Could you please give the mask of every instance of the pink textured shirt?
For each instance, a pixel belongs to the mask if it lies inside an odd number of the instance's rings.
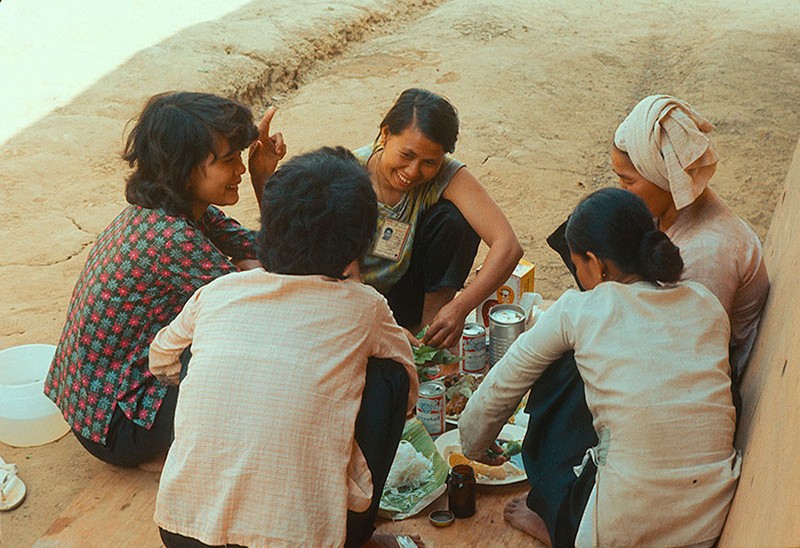
[[[169,452],[161,478],[154,521],[164,529],[212,544],[232,543],[250,546],[338,546],[344,543],[347,510],[363,511],[369,506],[372,490],[371,476],[353,433],[364,386],[367,357],[391,358],[406,366],[411,383],[407,410],[413,410],[419,389],[410,345],[383,298],[374,288],[351,281],[336,281],[320,276],[275,275],[260,269],[224,276],[197,291],[174,321],[157,334],[150,348],[150,370],[158,376],[178,377],[180,352],[191,342],[193,356],[181,385],[175,417],[175,440]]]
[[[731,327],[731,344],[730,363],[736,379],[742,378],[756,335],[762,310],[769,292],[769,281],[760,241],[751,228],[730,210],[727,205],[708,187],[702,197],[690,205],[678,211],[677,219],[665,232],[679,248],[685,265],[682,279],[695,281],[704,285],[717,297],[729,316]]]

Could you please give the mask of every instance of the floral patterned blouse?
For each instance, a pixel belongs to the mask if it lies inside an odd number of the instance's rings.
[[[147,428],[151,427],[167,390],[148,370],[149,345],[157,332],[177,315],[196,289],[225,274],[238,270],[231,259],[255,258],[255,232],[245,228],[212,205],[196,223],[183,216],[173,216],[160,209],[148,209],[132,205],[124,210],[99,236],[78,279],[68,308],[66,322],[44,388],[45,394],[59,406],[63,415],[75,432],[92,441],[105,444],[112,416],[117,405],[134,424]]]

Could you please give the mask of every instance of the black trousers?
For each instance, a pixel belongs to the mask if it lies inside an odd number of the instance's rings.
[[[527,506],[540,515],[546,524],[554,548],[573,545],[582,516],[594,483],[595,468],[592,462],[586,466],[580,477],[576,477],[573,467],[580,464],[587,449],[596,445],[598,441],[593,425],[593,419],[585,399],[585,388],[574,358],[574,352],[570,351],[551,364],[532,387],[526,410],[529,415],[529,425],[523,444],[523,458],[531,490],[527,498]],[[566,221],[547,238],[548,244],[558,253],[582,290],[572,263],[565,235]]]
[[[422,316],[425,294],[444,288],[461,289],[470,272],[476,256],[480,238],[453,203],[442,198],[420,219],[415,236],[409,268],[402,278],[393,286],[386,296],[398,324],[405,327],[411,327],[419,324]]]
[[[405,368],[392,360],[371,358],[368,364],[366,383],[358,416],[356,420],[355,439],[363,453],[372,476],[373,492],[371,506],[364,512],[359,513],[348,511],[346,547],[361,546],[372,536],[383,489],[403,432],[408,401],[410,384]]]
[[[381,496],[393,459],[402,436],[409,393],[409,379],[404,367],[395,361],[385,359],[371,358],[367,364],[366,382],[355,427],[355,438],[364,455],[372,476],[373,488],[372,503],[366,511],[359,513],[347,511],[347,530],[346,547],[360,547],[372,536]],[[162,540],[167,548],[204,548],[209,546],[197,540],[160,529]],[[318,501],[320,505],[327,501]]]
[[[168,450],[174,438],[174,417],[177,403],[178,387],[170,386],[150,430],[132,422],[117,405],[113,414],[105,445],[87,439],[73,431],[77,439],[90,454],[107,463],[124,467],[135,467],[142,463],[152,460]],[[182,366],[180,379],[184,377],[191,354],[189,347],[179,356]]]

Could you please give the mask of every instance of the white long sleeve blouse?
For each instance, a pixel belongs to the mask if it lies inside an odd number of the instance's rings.
[[[740,459],[734,448],[735,411],[731,399],[728,354],[730,327],[726,312],[708,289],[692,281],[665,288],[644,281],[628,285],[605,281],[589,292],[567,291],[509,350],[490,372],[468,404],[458,423],[465,454],[474,459],[486,451],[523,395],[551,363],[572,348],[585,386],[586,398],[600,442],[591,453],[598,467],[596,482],[582,519],[576,544],[605,546],[638,545],[642,546],[711,544],[721,531],[739,477]]]

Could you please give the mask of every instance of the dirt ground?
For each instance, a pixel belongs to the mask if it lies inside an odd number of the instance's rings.
[[[285,75],[247,88],[241,62],[236,70],[203,72],[203,89],[242,97],[260,111],[269,103],[280,107],[273,126],[284,133],[291,155],[323,145],[361,146],[374,139],[381,116],[400,92],[410,86],[425,87],[447,95],[459,109],[462,125],[455,155],[467,164],[507,214],[530,261],[536,263],[536,290],[552,300],[573,282],[544,240],[585,193],[615,183],[608,152],[614,129],[638,99],[653,93],[668,93],[686,99],[718,127],[713,135],[722,160],[710,185],[764,238],[800,131],[800,4],[791,0],[701,0],[695,3],[651,0],[610,0],[565,3],[553,0],[452,0],[414,3],[414,9],[353,29],[344,42],[307,41],[308,47],[287,50]],[[163,90],[159,85],[179,87],[152,66],[153,56],[187,74],[225,65],[226,57],[253,39],[246,31],[219,36],[227,47],[213,51],[190,48],[201,29],[190,29],[179,36],[186,48],[166,44],[133,60],[71,104],[16,136],[0,148],[0,239],[5,252],[0,268],[0,349],[24,343],[57,343],[71,290],[94,238],[123,206],[122,185],[125,169],[119,158],[124,125],[141,107],[141,97]],[[0,516],[0,542],[4,546],[29,546],[80,491],[82,485],[102,464],[90,458],[70,436],[44,447],[21,449],[0,445],[4,460],[18,463],[29,490],[28,501],[16,511]],[[249,227],[257,226],[257,205],[247,190],[239,204],[227,210]],[[235,16],[225,23],[241,31]],[[271,62],[251,55],[251,64]]]

